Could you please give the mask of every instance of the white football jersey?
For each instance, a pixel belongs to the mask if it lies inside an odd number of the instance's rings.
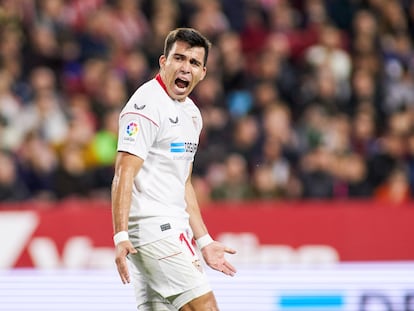
[[[118,151],[128,152],[143,159],[144,163],[134,181],[131,207],[129,219],[129,233],[130,239],[134,246],[142,245],[162,238],[177,230],[182,232],[188,228],[188,220],[189,216],[186,211],[185,192],[185,183],[198,146],[200,133],[202,128],[202,120],[200,112],[192,100],[188,98],[183,102],[177,101],[168,96],[163,83],[159,76],[149,81],[136,90],[121,112],[119,122]]]

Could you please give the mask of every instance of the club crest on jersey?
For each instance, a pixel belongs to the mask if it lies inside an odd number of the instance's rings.
[[[196,260],[192,262],[194,266],[199,272],[203,273],[203,268],[199,259]]]
[[[138,134],[138,125],[136,122],[132,121],[126,125],[124,132],[123,139],[124,144],[125,143],[131,143],[129,144],[135,143],[137,134]]]

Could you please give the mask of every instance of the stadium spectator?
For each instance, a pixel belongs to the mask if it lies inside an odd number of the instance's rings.
[[[74,198],[92,198],[93,191],[95,187],[93,171],[87,168],[82,147],[76,144],[65,144],[59,151],[59,164],[55,171],[53,178],[53,188],[56,195],[57,199]]]
[[[255,169],[252,178],[252,198],[259,200],[271,200],[285,198],[285,194],[283,193],[283,189],[278,188],[276,181],[273,175],[272,169],[270,165],[262,164],[264,165],[258,165]]]
[[[377,200],[393,204],[408,202],[411,198],[409,179],[406,169],[403,167],[395,167],[390,173],[387,177],[386,180],[377,187],[374,194],[374,199]]]
[[[18,162],[19,174],[24,180],[30,196],[32,199],[43,200],[51,200],[55,199],[54,185],[54,175],[58,165],[58,161],[56,153],[51,144],[41,137],[39,133],[35,131],[33,131],[26,134],[23,140],[24,142],[18,152]]]
[[[14,93],[12,88],[13,80],[11,74],[6,70],[0,70],[0,116],[1,120],[0,141],[0,148],[10,150],[15,150],[19,145],[20,141],[16,139],[18,132],[18,124],[16,123],[18,116],[22,109],[22,103]]]
[[[16,166],[16,162],[12,153],[8,151],[3,151],[3,149],[0,153],[0,168],[1,166],[0,175],[0,202],[17,202],[25,200],[31,198],[28,190],[23,179],[18,174]]]
[[[259,122],[254,116],[248,115],[235,121],[232,131],[231,142],[225,150],[229,153],[235,153],[240,155],[244,158],[247,163],[248,172],[251,173],[254,168],[253,167],[256,163],[261,154],[262,135],[262,131]]]
[[[224,174],[222,180],[213,187],[211,191],[211,195],[213,200],[226,200],[239,201],[251,199],[253,198],[253,194],[252,187],[248,179],[248,169],[247,162],[242,156],[238,154],[233,153],[228,155],[224,162],[224,168],[223,166]]]

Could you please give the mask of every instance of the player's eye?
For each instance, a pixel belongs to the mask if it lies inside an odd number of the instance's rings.
[[[185,56],[176,54],[175,56],[174,54],[174,59],[178,61],[181,61],[185,58],[183,57]]]
[[[191,64],[197,67],[200,67],[201,65],[202,64],[198,61],[194,59],[193,58],[190,62]]]

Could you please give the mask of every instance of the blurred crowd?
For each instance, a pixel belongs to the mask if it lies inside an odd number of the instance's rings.
[[[59,200],[70,197],[109,199],[115,154],[119,111],[138,86],[156,75],[166,33],[178,26],[195,27],[213,42],[206,79],[198,85],[191,96],[203,113],[204,127],[195,162],[193,182],[201,203],[217,200],[249,200],[342,199],[367,198],[391,202],[405,202],[411,199],[414,188],[414,1],[408,0],[69,0],[0,0],[0,201]]]

